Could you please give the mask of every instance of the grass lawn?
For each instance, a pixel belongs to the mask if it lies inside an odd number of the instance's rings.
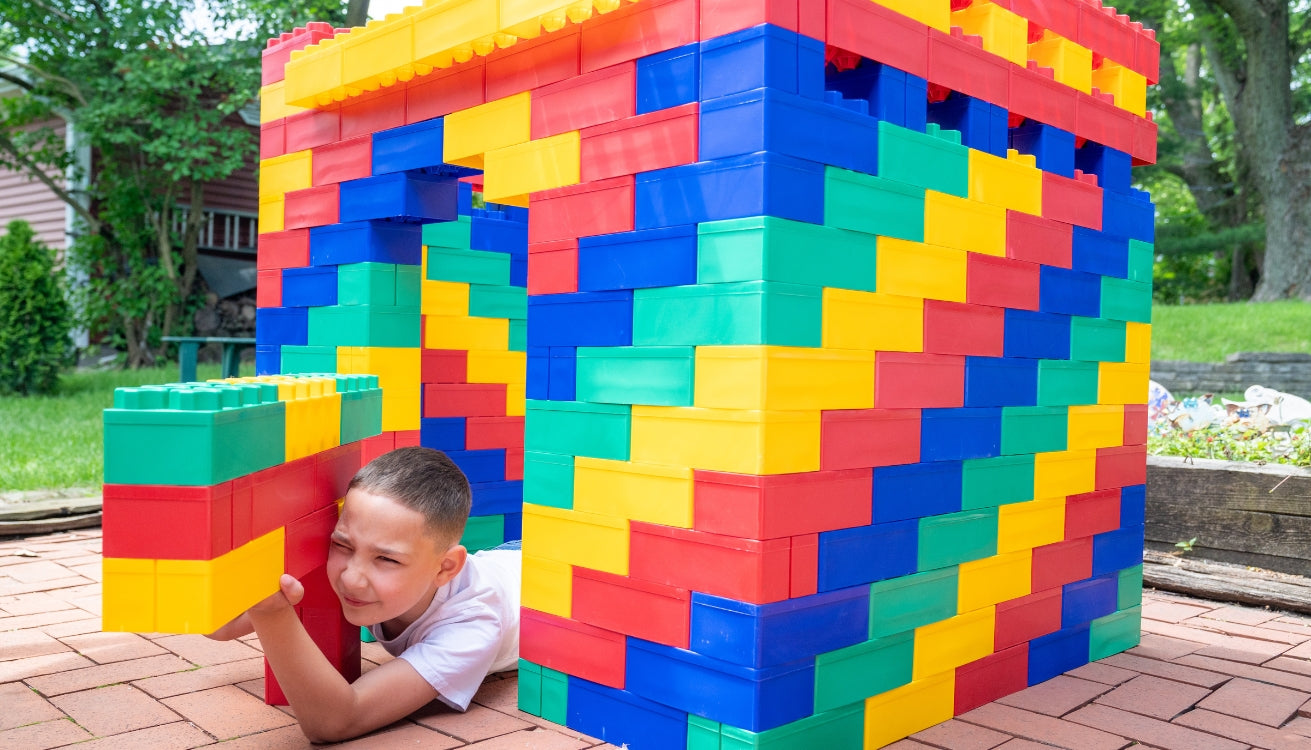
[[[103,430],[101,412],[112,405],[114,387],[175,382],[178,376],[177,364],[146,370],[66,373],[61,378],[57,395],[45,397],[0,397],[0,490],[26,490],[82,487],[98,489],[103,473]],[[198,379],[217,378],[220,374],[220,365],[198,365]],[[253,374],[253,365],[245,365],[242,374]]]
[[[1270,351],[1311,353],[1311,303],[1299,301],[1217,304],[1177,306],[1155,305],[1153,309],[1152,356],[1153,360],[1184,360],[1200,362],[1222,362],[1227,355],[1242,351]]]

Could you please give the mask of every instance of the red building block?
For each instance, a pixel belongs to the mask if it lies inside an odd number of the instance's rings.
[[[834,410],[821,412],[821,470],[857,469],[915,463],[919,461],[921,414],[920,409],[870,409],[866,410]]]
[[[315,471],[315,456],[307,456],[287,463],[265,469],[233,480],[234,493],[246,491],[250,493],[252,538],[256,538],[309,514],[323,505],[314,497]]]
[[[698,136],[698,103],[691,103],[632,117],[582,130],[581,173],[583,181],[588,182],[697,162]]]
[[[572,587],[572,617],[576,620],[615,632],[674,647],[687,648],[689,644],[690,590],[573,566]]]
[[[364,95],[341,106],[341,139],[347,139],[362,135],[371,135],[376,132],[403,126],[406,122],[406,90],[393,87]]]
[[[287,524],[284,541],[284,568],[286,573],[299,578],[326,564],[328,549],[328,541],[335,527],[338,515],[336,506],[333,504],[317,510]]]
[[[289,229],[299,229],[326,226],[338,223],[339,215],[340,186],[336,183],[289,192],[285,194],[284,226]]]
[[[1094,97],[1080,93],[1077,98],[1076,109],[1077,124],[1074,131],[1076,135],[1135,156],[1139,156],[1135,151],[1134,129],[1140,118],[1128,111]]]
[[[875,406],[882,409],[963,407],[965,357],[953,355],[889,352],[876,353]]]
[[[506,408],[506,384],[439,384],[425,383],[424,388],[424,417],[450,417],[505,416]]]
[[[1116,489],[1099,489],[1092,492],[1069,496],[1066,503],[1065,537],[1067,540],[1090,536],[1118,529],[1120,525],[1120,490]]]
[[[1040,269],[1039,264],[1022,260],[998,257],[974,253],[967,253],[967,301],[972,304],[1028,310],[1037,310],[1039,306],[1039,289]]]
[[[1005,320],[1003,308],[972,304],[966,304],[936,300],[924,300],[924,353],[999,357],[1003,356],[1003,347]]]
[[[282,271],[279,269],[257,270],[256,305],[261,308],[281,306],[282,292]]]
[[[1148,407],[1144,404],[1132,404],[1124,406],[1124,428],[1122,441],[1124,445],[1145,445],[1147,441],[1148,423]]]
[[[578,243],[576,239],[569,239],[538,243],[531,243],[529,249],[527,291],[531,295],[577,292],[578,268]],[[530,226],[532,221],[530,211]]]
[[[372,174],[372,135],[362,135],[356,137],[314,149],[312,156],[312,185],[319,186],[333,184],[369,176]]]
[[[1101,448],[1096,451],[1095,485],[1099,490],[1146,484],[1146,445],[1130,445],[1124,446]]]
[[[537,243],[629,231],[634,229],[635,178],[631,175],[539,192],[531,196],[529,218],[529,243]]]
[[[259,159],[268,159],[287,154],[286,143],[286,121],[284,117],[280,119],[261,124],[260,129]]]
[[[487,102],[576,77],[580,72],[581,26],[570,25],[556,32],[542,35],[532,40],[524,40],[506,49],[496,51],[487,57],[485,90]]]
[[[955,674],[954,714],[960,715],[1000,698],[1028,687],[1028,643],[1024,642],[957,668]]]
[[[762,476],[703,471],[694,471],[694,528],[703,532],[753,539],[774,539],[871,524],[872,469],[867,468]],[[825,417],[835,412],[824,412]]]
[[[1006,108],[1009,101],[1011,63],[966,41],[941,32],[935,29],[927,28],[929,73],[927,77],[930,82],[987,102]]]
[[[1126,66],[1132,66],[1136,57],[1136,34],[1127,23],[1122,23],[1117,19],[1115,8],[1105,8],[1099,3],[1095,5],[1080,4],[1079,9],[1078,36],[1070,38],[1095,53]]]
[[[442,116],[485,103],[486,58],[476,57],[468,62],[443,70],[434,70],[426,75],[412,79],[406,91],[406,123],[411,124]]]
[[[506,448],[506,458],[505,479],[509,481],[522,480],[524,467],[524,450],[521,446],[520,448]]]
[[[791,537],[791,545],[790,598],[796,598],[817,594],[818,572],[818,552],[819,548],[818,533]]]
[[[580,72],[589,72],[682,46],[698,40],[699,9],[697,0],[647,0],[640,3],[626,5],[617,10],[595,19],[581,27]]]
[[[1009,110],[1012,116],[1020,115],[1082,136],[1077,130],[1078,121],[1075,109],[1081,92],[1036,71],[1012,65],[1010,69]]]
[[[103,551],[104,557],[146,559],[210,560],[232,550],[232,504],[233,482],[209,486],[174,486],[105,484],[103,488],[102,525],[104,529]]]
[[[462,350],[448,350],[424,349],[421,353],[421,382],[446,384],[465,383],[467,379],[467,352]]]
[[[827,44],[885,64],[922,78],[927,78],[929,73],[928,26],[867,0],[827,0]]]
[[[421,445],[421,430],[395,431],[395,448],[412,447],[417,447]]]
[[[625,652],[625,636],[605,629],[529,609],[524,607],[521,611],[520,631],[520,656],[530,662],[614,688],[624,688]]]
[[[1035,548],[1033,552],[1032,587],[1033,591],[1040,591],[1091,578],[1093,545],[1092,537],[1084,537]]]
[[[258,234],[257,269],[267,270],[297,267],[305,267],[309,265],[309,231],[304,229]]]
[[[632,521],[630,525],[630,549],[629,572],[632,577],[758,604],[784,600],[790,597],[791,557],[791,539],[752,540]]]
[[[506,416],[504,417],[469,417],[466,422],[466,435],[465,446],[466,450],[509,448],[524,448],[524,416]]]
[[[318,500],[324,502],[334,501],[345,496],[351,479],[365,463],[362,459],[363,441],[359,441],[335,447],[316,454],[315,481],[315,493]]]
[[[361,460],[363,466],[373,459],[395,449],[395,432],[384,432],[379,435],[366,438],[361,441]]]
[[[1069,223],[1046,217],[1039,217],[1011,210],[1007,210],[1007,258],[1032,263],[1067,268],[1072,266],[1073,231]],[[1100,199],[1097,208],[1100,223]],[[1043,172],[1044,179],[1050,174]],[[1050,206],[1044,201],[1045,208]]]
[[[1058,587],[1035,592],[1029,595],[998,604],[996,608],[996,616],[994,634],[994,650],[999,652],[1060,629],[1062,617],[1062,589]]]
[[[1078,28],[1078,4],[1069,0],[1010,0],[1003,5],[1038,26],[1048,29],[1069,40],[1077,40]]]
[[[714,39],[723,35],[767,23],[784,28],[821,41],[826,39],[826,3],[807,0],[700,0],[700,36],[702,40]]]
[[[335,106],[325,109],[314,109],[297,113],[286,118],[286,152],[295,152],[322,146],[339,141],[341,137],[340,116],[339,107]]]
[[[636,64],[630,61],[534,89],[531,95],[531,138],[537,139],[581,129],[633,116],[636,109]]]

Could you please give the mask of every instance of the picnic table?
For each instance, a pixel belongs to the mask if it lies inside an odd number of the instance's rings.
[[[222,378],[228,378],[238,376],[241,348],[248,346],[254,346],[256,342],[255,338],[241,337],[199,337],[165,336],[162,341],[179,343],[180,382],[191,382],[196,380],[196,368],[198,351],[201,344],[217,343],[222,345]]]

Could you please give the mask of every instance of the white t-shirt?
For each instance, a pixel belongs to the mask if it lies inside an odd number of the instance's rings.
[[[442,702],[460,711],[465,710],[487,674],[518,668],[521,552],[517,550],[485,550],[469,556],[461,572],[437,591],[431,604],[421,617],[393,639],[384,638],[381,625],[370,626],[370,631],[387,652],[406,661],[436,689]]]

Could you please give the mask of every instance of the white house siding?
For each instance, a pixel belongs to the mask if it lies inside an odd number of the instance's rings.
[[[62,250],[65,246],[65,205],[45,184],[25,174],[11,171],[0,168],[0,233],[13,219],[24,219],[32,225],[40,239],[52,248]],[[63,174],[54,170],[51,175],[58,184],[63,184]],[[57,132],[63,134],[64,126],[61,120],[56,127]]]

